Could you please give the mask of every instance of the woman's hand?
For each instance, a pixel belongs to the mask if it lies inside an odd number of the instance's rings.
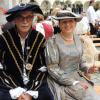
[[[88,70],[88,73],[92,74],[98,71],[98,67],[94,66],[92,68],[91,66]]]
[[[88,89],[88,85],[87,84],[82,82],[76,81],[78,83],[74,84],[75,87],[80,88],[80,85],[84,90]]]
[[[96,66],[92,66],[94,67],[90,67],[88,70],[88,73],[92,74],[98,71],[98,68]]]
[[[26,93],[23,93],[20,97],[19,96],[17,100],[32,100],[32,96]]]

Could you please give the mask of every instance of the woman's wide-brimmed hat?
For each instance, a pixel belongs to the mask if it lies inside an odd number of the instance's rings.
[[[34,13],[38,13],[43,15],[43,13],[39,6],[37,4],[25,3],[21,3],[12,8],[8,10],[5,14],[9,16],[6,17],[7,21],[9,21],[9,22],[14,20],[14,18],[16,18],[18,13],[24,11],[33,11]]]
[[[70,11],[64,10],[59,11],[56,15],[57,16],[53,16],[53,18],[57,20],[68,19],[75,19],[77,23],[78,22],[82,19],[82,16],[76,14]]]

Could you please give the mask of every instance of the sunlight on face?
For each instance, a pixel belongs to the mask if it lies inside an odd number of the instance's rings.
[[[74,30],[76,26],[76,22],[75,19],[62,19],[64,20],[60,20],[59,23],[60,28],[62,32],[68,34],[73,33]]]
[[[23,33],[27,33],[30,29],[32,25],[33,18],[34,16],[33,17],[33,12],[31,11],[24,11],[20,13],[18,17],[16,17],[14,21],[17,27],[19,32]]]

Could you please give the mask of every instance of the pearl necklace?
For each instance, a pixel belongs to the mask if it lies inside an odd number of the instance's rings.
[[[63,34],[62,33],[60,34],[62,38],[66,41],[73,41],[73,36],[72,39],[65,38]]]

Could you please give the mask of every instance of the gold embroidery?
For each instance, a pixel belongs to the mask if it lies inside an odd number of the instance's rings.
[[[6,39],[3,35],[2,33],[2,36],[6,43],[11,54],[14,60],[16,65],[19,70],[19,71],[21,74],[22,76],[22,71],[21,71],[19,66],[13,53]]]
[[[8,87],[10,88],[14,88],[10,86],[5,83],[1,76],[0,77],[0,78],[3,83],[4,84]]]
[[[40,73],[39,73],[36,78],[37,81],[40,75]],[[32,84],[31,89],[33,88],[34,84],[33,82],[33,86]]]
[[[32,65],[34,65],[35,60],[38,52],[39,50],[39,48],[42,43],[44,39],[44,37],[37,48],[34,58],[32,62]],[[28,76],[29,76],[31,71],[29,71]]]
[[[22,72],[18,63],[17,62],[17,61],[10,47],[10,46],[7,41],[4,35],[2,33],[2,36],[7,45],[8,48],[13,58],[18,69],[21,74],[22,77]],[[11,35],[9,34],[7,35],[9,35],[14,46],[21,60],[25,63],[25,62],[18,50],[13,40]],[[33,49],[39,35],[39,33],[38,33],[36,38],[31,48],[31,50],[30,50],[26,60],[28,62],[29,57]],[[41,45],[44,39],[45,38],[43,38],[40,43],[38,47],[32,62],[32,67],[33,67],[36,57],[37,54],[39,50],[39,48]],[[44,75],[43,75],[40,83],[42,83],[42,81],[44,77]],[[40,75],[40,73],[39,73],[36,79],[37,80]],[[29,70],[28,77],[30,74],[31,70]],[[12,79],[9,77],[13,83],[15,85]],[[41,84],[37,87],[38,88]],[[33,88],[33,84],[32,87],[30,88]],[[9,33],[9,32],[8,31],[8,33]]]
[[[39,73],[36,78],[37,81],[40,75],[40,73]]]
[[[9,35],[14,46],[20,58],[23,62],[24,63],[29,62],[28,61],[28,57],[29,58],[32,51],[32,49],[33,49],[39,35],[39,33],[38,33],[34,42],[32,46],[31,50],[30,50],[26,60],[26,62],[24,60],[18,50],[17,47],[16,48],[14,41],[13,43],[13,39],[8,30],[8,35]],[[16,64],[18,69],[19,69],[19,71],[21,74],[22,76],[22,72],[19,65],[18,64],[14,55],[11,49],[10,48],[10,47],[5,37],[2,35],[6,43],[11,54]],[[33,63],[32,66],[33,68]]]
[[[37,90],[37,88],[39,88],[42,83],[43,78],[44,80],[45,74],[43,74],[42,79],[41,77],[40,84],[33,90]]]
[[[6,75],[7,74],[3,72],[3,73],[6,77],[10,79],[14,86],[17,87],[17,86],[14,82],[11,77]]]
[[[19,52],[19,51],[16,46],[10,33],[9,32],[8,30],[8,35],[9,35],[14,46],[20,58],[23,62],[24,63],[28,62],[28,60],[33,49],[37,39],[39,35],[39,33],[38,33],[34,42],[30,50],[28,55],[27,56],[26,61],[24,61],[24,60]]]

